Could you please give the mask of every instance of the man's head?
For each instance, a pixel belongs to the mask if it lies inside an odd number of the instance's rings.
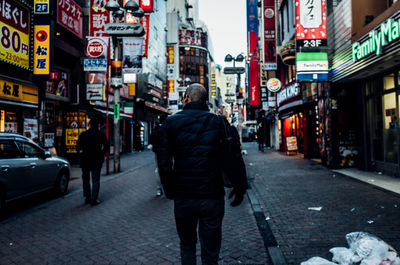
[[[206,104],[208,99],[207,92],[205,88],[200,84],[198,83],[193,83],[195,84],[191,84],[187,89],[185,93],[185,97],[183,101],[183,106],[191,102],[198,102]]]
[[[99,122],[100,123],[98,119],[97,118],[93,118],[89,121],[89,125],[91,129],[93,129],[98,130],[99,126]]]

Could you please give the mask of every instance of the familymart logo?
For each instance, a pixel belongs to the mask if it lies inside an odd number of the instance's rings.
[[[400,37],[399,29],[400,27],[400,19],[395,20],[390,18],[379,26],[377,30],[372,30],[369,34],[369,39],[361,43],[357,42],[353,43],[352,48],[352,53],[353,63],[375,52],[378,57],[382,52],[382,47],[394,41]]]

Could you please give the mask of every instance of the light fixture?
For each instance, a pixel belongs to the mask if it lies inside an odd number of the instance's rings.
[[[115,12],[113,11],[117,11],[121,8],[120,7],[119,3],[113,0],[112,1],[108,1],[105,6],[105,9],[108,11]]]
[[[144,16],[144,12],[142,8],[140,8],[136,11],[133,11],[132,14],[133,16],[138,17],[140,18]]]
[[[130,1],[127,1],[124,7],[128,12],[134,12],[139,10],[139,6],[138,3],[132,0],[128,0]]]
[[[244,60],[244,56],[241,54],[239,54],[236,58],[235,60],[239,62],[242,62]]]
[[[227,62],[231,62],[233,59],[233,57],[229,54],[228,53],[225,57],[224,61]]]
[[[121,19],[124,17],[124,10],[120,8],[120,9],[117,10],[113,12],[113,16],[116,18]]]

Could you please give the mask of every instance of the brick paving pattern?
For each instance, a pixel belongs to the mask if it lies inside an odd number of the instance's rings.
[[[156,188],[154,170],[155,166],[152,152],[146,151],[123,157],[122,167],[123,172],[117,175],[103,176],[99,199],[103,202],[95,207],[83,204],[79,169],[74,170],[74,178],[71,183],[70,193],[65,197],[48,202],[19,213],[0,222],[0,264],[143,264],[180,264],[178,239],[173,218],[173,203],[169,199],[155,197]],[[223,238],[220,264],[270,264],[249,203],[246,197],[244,203],[235,209],[226,204],[226,213],[223,224]]]
[[[368,232],[379,237],[400,252],[400,197],[394,194],[334,173],[329,169],[311,160],[295,156],[287,156],[282,153],[273,151],[259,152],[255,143],[250,143],[243,146],[249,151],[245,159],[248,167],[248,174],[257,197],[262,205],[265,216],[269,218],[268,222],[288,264],[298,264],[314,256],[320,256],[331,261],[332,255],[328,252],[331,247],[348,247],[345,237],[348,232],[363,231]],[[321,211],[312,211],[307,207],[319,207],[323,207]],[[370,225],[368,221],[374,221]]]

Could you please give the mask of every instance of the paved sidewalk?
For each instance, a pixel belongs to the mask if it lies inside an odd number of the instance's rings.
[[[79,177],[70,183],[76,188],[66,196],[25,211],[0,222],[0,265],[17,264],[49,264],[53,265],[70,264],[98,264],[180,264],[179,242],[175,227],[172,201],[162,198],[155,197],[156,186],[155,181],[153,152],[145,152],[124,156],[123,173],[102,177],[99,199],[103,201],[100,205],[93,207],[83,204],[83,200]],[[271,264],[268,257],[248,200],[247,197],[239,207],[233,208],[226,203],[226,212],[223,222],[223,234],[220,264]]]
[[[347,233],[357,231],[364,231],[378,236],[399,251],[400,247],[400,196],[369,184],[361,182],[335,172],[311,160],[293,156],[287,156],[281,152],[269,151],[262,153],[258,151],[256,143],[247,143],[243,146],[249,152],[245,158],[248,170],[248,175],[256,196],[260,202],[265,216],[272,231],[288,264],[298,264],[314,256],[320,256],[330,260],[332,256],[328,249],[335,247],[348,247],[345,237]],[[322,207],[320,211],[314,209],[309,207]]]

